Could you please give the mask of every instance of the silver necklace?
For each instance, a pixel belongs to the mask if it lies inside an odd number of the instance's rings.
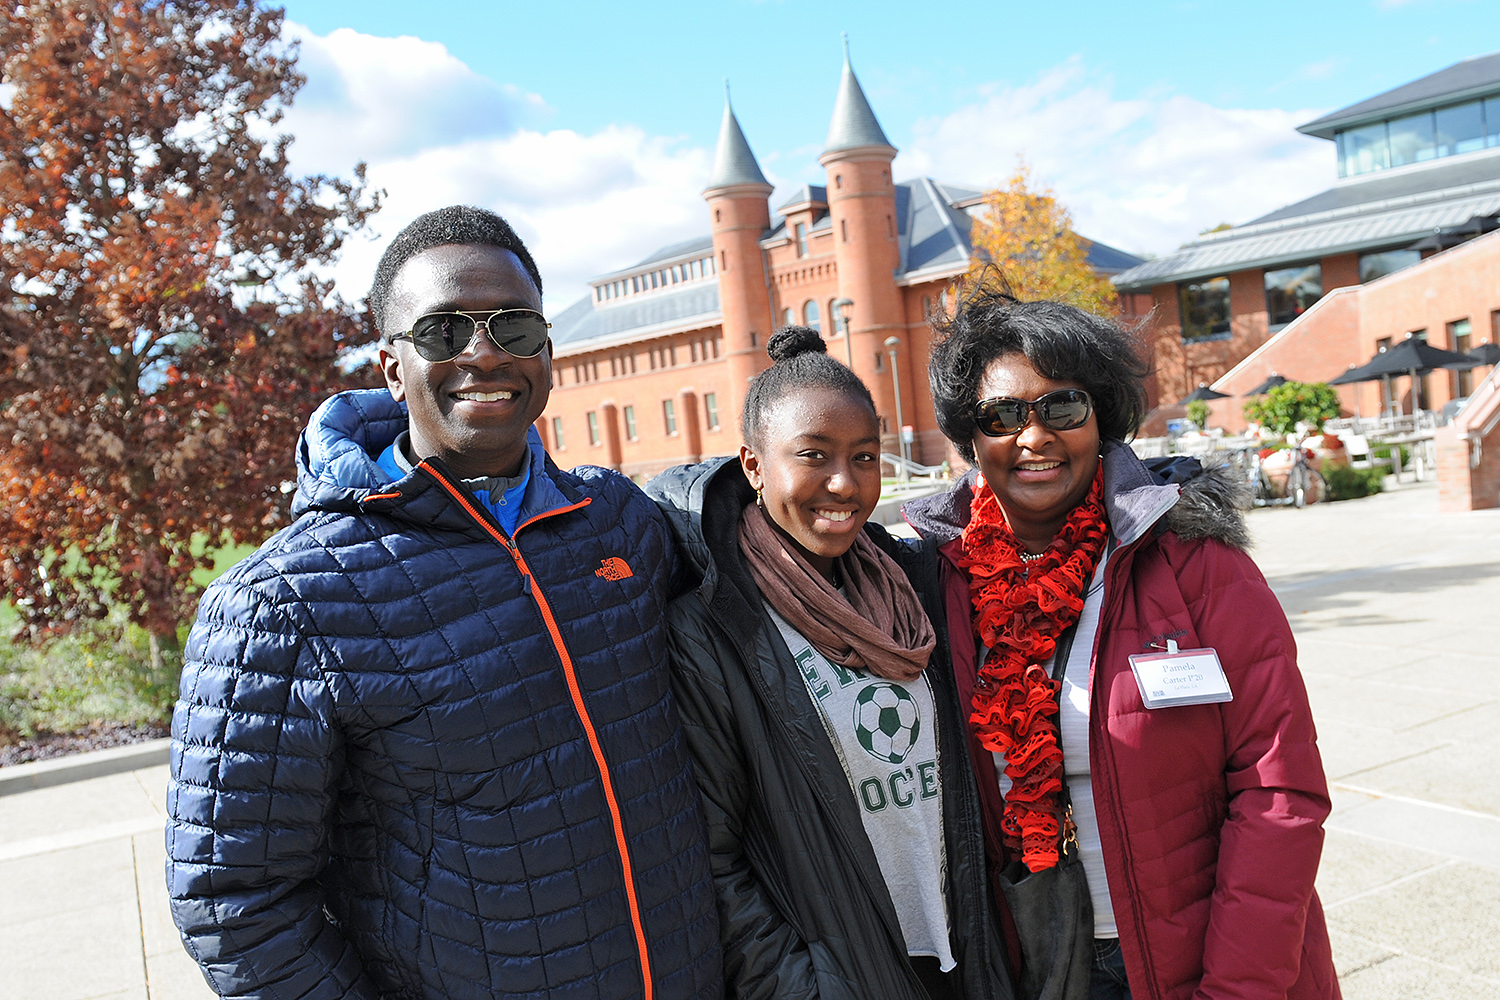
[[[1042,559],[1046,554],[1045,550],[1039,553],[1020,552],[1020,557],[1024,563],[1032,563]]]

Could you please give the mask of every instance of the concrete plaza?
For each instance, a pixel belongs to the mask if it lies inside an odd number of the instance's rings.
[[[1500,696],[1500,510],[1440,516],[1435,487],[1409,485],[1379,497],[1307,508],[1258,510],[1251,515],[1258,561],[1280,597],[1296,631],[1335,805],[1319,878],[1345,997],[1351,1000],[1500,999]],[[181,946],[167,913],[163,883],[164,752],[158,743],[0,771],[0,994],[10,1000],[191,1000],[213,996]]]

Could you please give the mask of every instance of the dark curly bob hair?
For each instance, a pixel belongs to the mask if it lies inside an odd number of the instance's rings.
[[[504,218],[486,209],[464,205],[455,205],[429,212],[412,221],[391,241],[380,259],[368,298],[369,310],[382,339],[388,339],[390,334],[386,327],[390,291],[396,276],[405,264],[420,253],[438,246],[452,245],[471,246],[492,246],[513,252],[541,295],[542,281],[537,266],[525,245]]]
[[[1135,433],[1146,410],[1144,380],[1150,371],[1135,337],[1107,318],[1056,301],[1022,302],[986,283],[961,296],[951,320],[934,319],[935,338],[930,355],[929,376],[938,426],[968,463],[976,461],[973,440],[976,430],[974,411],[982,378],[993,360],[1010,353],[1022,354],[1041,375],[1052,380],[1075,382],[1085,388],[1093,398],[1101,438],[1125,441]]]
[[[867,405],[873,417],[876,412],[870,391],[856,374],[826,353],[826,345],[818,331],[804,326],[788,326],[780,329],[767,341],[767,352],[774,363],[751,381],[745,400],[741,420],[742,439],[753,448],[761,448],[765,416],[781,398],[795,391],[813,388],[825,388],[840,392]]]

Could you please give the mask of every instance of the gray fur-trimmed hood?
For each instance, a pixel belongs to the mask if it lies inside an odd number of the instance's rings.
[[[1250,507],[1248,487],[1234,471],[1224,466],[1203,467],[1196,459],[1180,456],[1143,462],[1126,443],[1106,441],[1103,450],[1106,507],[1112,531],[1120,544],[1133,543],[1151,529],[1170,531],[1187,540],[1215,539],[1242,550],[1249,550],[1251,541],[1243,513]],[[901,507],[904,518],[921,535],[942,545],[959,536],[968,519],[977,471],[971,470],[949,491],[911,500]]]

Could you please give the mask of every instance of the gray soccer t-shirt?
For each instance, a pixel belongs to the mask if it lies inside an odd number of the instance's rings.
[[[937,958],[944,973],[956,967],[950,941],[944,891],[944,848],[933,697],[925,674],[910,683],[889,681],[831,663],[767,603],[767,609],[787,645],[818,708],[860,808],[862,820],[899,919],[909,955]]]

